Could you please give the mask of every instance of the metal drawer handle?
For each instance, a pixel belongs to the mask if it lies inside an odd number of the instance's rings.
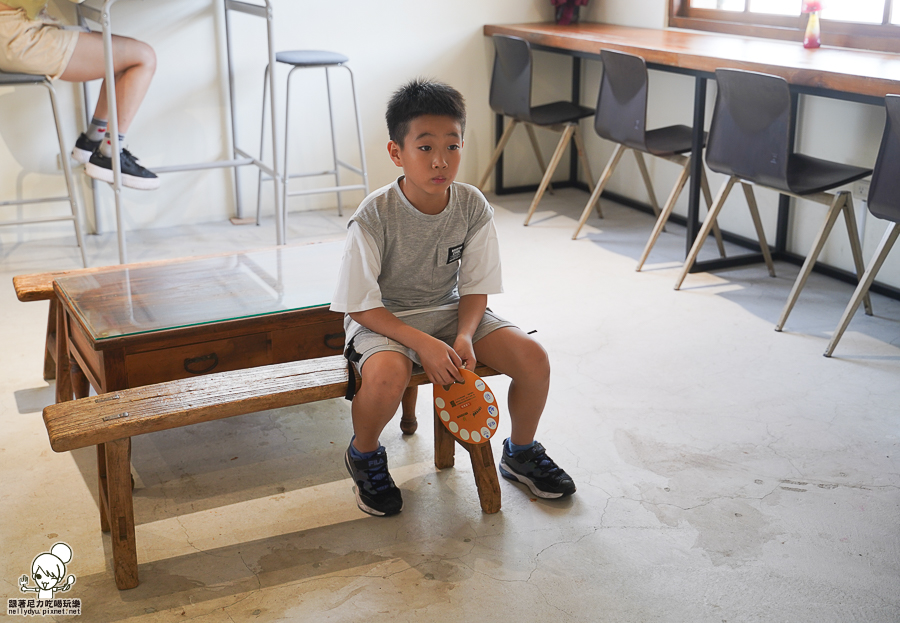
[[[326,334],[324,338],[324,343],[327,348],[339,351],[343,351],[345,338],[345,332],[339,332],[341,333]]]
[[[209,354],[193,358],[184,359],[184,370],[190,374],[196,374],[198,375],[207,373],[213,370],[218,365],[219,361],[218,357],[216,353]],[[197,364],[202,364],[207,361],[212,362],[201,369],[197,367]]]

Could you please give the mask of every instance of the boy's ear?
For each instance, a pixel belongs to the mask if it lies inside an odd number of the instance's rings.
[[[387,145],[387,149],[392,160],[397,167],[402,167],[401,148],[397,143],[391,140]]]

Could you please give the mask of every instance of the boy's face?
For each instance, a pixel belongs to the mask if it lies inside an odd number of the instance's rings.
[[[439,210],[446,206],[449,196],[449,187],[457,175],[461,158],[461,150],[463,146],[462,130],[459,122],[450,117],[434,115],[424,115],[414,119],[410,124],[403,147],[393,141],[388,142],[388,151],[396,166],[403,168],[405,177],[402,187],[404,193],[413,205],[421,210]]]

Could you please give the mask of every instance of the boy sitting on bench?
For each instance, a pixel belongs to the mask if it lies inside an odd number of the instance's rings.
[[[353,437],[345,455],[345,464],[356,485],[357,504],[362,511],[377,516],[395,515],[402,509],[402,496],[388,472],[386,451],[379,441],[380,433],[396,412],[415,366],[421,366],[432,383],[446,385],[462,380],[458,367],[474,370],[478,360],[512,379],[507,402],[512,435],[504,441],[500,472],[505,478],[525,484],[536,497],[557,498],[574,494],[574,482],[533,439],[549,392],[549,359],[542,346],[521,330],[486,308],[488,295],[502,292],[499,249],[491,206],[477,188],[454,181],[459,169],[465,124],[465,107],[462,95],[450,86],[435,81],[415,80],[401,87],[389,101],[386,116],[390,139],[387,147],[390,157],[404,172],[396,181],[370,194],[351,218],[340,274],[330,309],[345,313],[346,355],[359,369],[363,382],[352,403]]]

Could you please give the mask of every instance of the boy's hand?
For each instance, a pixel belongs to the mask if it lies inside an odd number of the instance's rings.
[[[463,363],[463,367],[474,372],[477,362],[471,338],[461,335],[456,338],[453,345],[453,349],[462,360]]]
[[[432,384],[443,385],[449,385],[456,382],[464,381],[458,370],[462,365],[462,360],[455,350],[440,340],[430,337],[416,349],[425,372]]]

